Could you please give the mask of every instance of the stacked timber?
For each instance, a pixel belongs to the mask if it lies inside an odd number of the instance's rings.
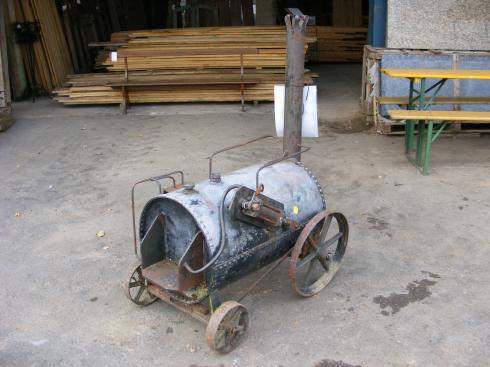
[[[128,57],[128,70],[214,68],[240,68],[240,54],[226,55],[227,49],[256,49],[257,53],[243,55],[243,61],[245,68],[276,68],[285,66],[285,43],[286,31],[284,27],[210,27],[208,28],[191,28],[125,32],[114,33],[111,38],[111,42],[119,44],[118,51],[124,52],[129,51],[135,54],[147,55],[143,57]],[[101,52],[98,57],[96,66],[115,71],[121,71],[125,67],[122,58],[113,61],[109,52]],[[215,51],[214,55],[192,55],[192,50],[199,50],[204,48]],[[160,55],[166,51],[174,55],[166,57]],[[309,37],[306,42],[313,42],[315,38]],[[182,56],[174,57],[181,50]],[[153,56],[152,53],[158,53],[159,56]]]
[[[229,69],[217,69],[213,70],[189,71],[181,70],[169,72],[162,71],[158,72],[136,71],[131,74],[131,87],[128,92],[129,103],[189,102],[232,102],[241,100],[241,93],[240,82],[245,82],[244,97],[245,101],[273,101],[274,84],[284,84],[284,71],[280,69],[250,71],[242,77],[237,70]],[[100,104],[121,104],[121,90],[113,86],[124,83],[124,73],[118,72],[83,74],[69,76],[66,81],[67,86],[56,90],[56,100],[67,105]],[[313,85],[315,74],[308,72],[305,76],[305,83]]]
[[[336,62],[340,63],[351,62],[362,62],[364,44],[367,45],[367,28],[359,27],[341,27],[319,26],[307,27],[307,34],[311,37],[315,37],[317,40],[314,46],[310,48],[309,57],[310,61],[325,62]]]
[[[73,75],[67,77],[63,87],[54,90],[55,100],[68,105],[122,103],[122,87],[127,90],[128,103],[241,101],[242,89],[245,101],[274,101],[274,84],[283,84],[285,79],[284,70],[286,59],[286,28],[275,27],[221,27],[170,29],[113,33],[111,40],[99,54],[96,61],[96,66],[101,72],[89,74]],[[311,73],[305,73],[305,83],[313,85],[315,75]],[[307,42],[314,42],[314,37],[308,37]],[[241,64],[245,70],[241,76]],[[124,77],[127,68],[129,78]]]
[[[39,39],[33,43],[35,77],[39,87],[46,92],[51,92],[54,88],[59,86],[63,83],[65,76],[73,72],[72,62],[56,6],[55,1],[49,0],[20,0],[14,2],[15,6],[15,17],[17,22],[38,22],[40,27]],[[25,49],[23,55],[25,65],[29,65],[30,61],[28,52]],[[34,88],[36,83],[32,79],[32,75],[27,75]],[[11,65],[11,69],[19,66]]]

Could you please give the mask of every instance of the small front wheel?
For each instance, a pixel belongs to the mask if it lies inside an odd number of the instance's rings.
[[[142,274],[142,268],[139,262],[132,266],[129,273],[126,281],[124,285],[124,290],[127,298],[136,304],[141,306],[145,306],[149,305],[157,300],[157,297],[151,294],[147,290],[147,284],[145,279]]]
[[[242,342],[246,335],[248,328],[249,321],[248,312],[244,306],[234,301],[226,301],[211,315],[206,331],[206,336],[209,347],[219,353],[224,354],[231,352],[233,350]]]

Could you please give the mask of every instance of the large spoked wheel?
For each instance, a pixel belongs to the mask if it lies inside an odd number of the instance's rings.
[[[314,216],[306,225],[298,238],[291,254],[291,258],[289,268],[289,276],[291,285],[294,291],[304,297],[309,297],[315,295],[328,285],[335,275],[339,268],[347,246],[349,229],[347,220],[343,214],[336,212],[330,212],[326,210]]]
[[[147,285],[145,280],[142,274],[142,269],[141,264],[137,263],[132,266],[130,271],[126,282],[124,285],[124,290],[126,295],[130,300],[136,304],[141,306],[145,306],[149,305],[157,300],[157,297],[151,294],[147,290]]]
[[[234,301],[225,302],[212,314],[206,329],[206,337],[209,347],[219,353],[224,354],[231,352],[233,350],[242,342],[246,335],[248,328],[249,321],[248,312],[244,306]]]

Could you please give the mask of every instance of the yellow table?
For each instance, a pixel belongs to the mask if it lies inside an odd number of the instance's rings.
[[[407,157],[416,167],[421,168],[424,175],[428,174],[428,170],[430,157],[431,144],[440,134],[447,124],[443,122],[432,137],[432,127],[433,121],[429,122],[429,128],[426,132],[426,120],[430,120],[431,113],[428,113],[433,100],[444,85],[448,79],[453,79],[490,80],[490,70],[433,69],[388,69],[382,68],[381,72],[388,76],[398,78],[407,78],[410,82],[409,96],[407,110],[415,110],[417,106],[420,111],[425,113],[410,113],[405,115],[414,116],[406,120],[405,139],[405,153]],[[456,111],[448,111],[446,121],[458,121],[463,119],[464,112]],[[415,123],[417,122],[417,145],[415,159],[411,157],[413,150]],[[486,118],[488,121],[488,113],[478,113],[472,112],[473,118]],[[427,79],[439,79],[433,84],[427,87]],[[414,86],[416,81],[420,81],[420,88],[417,90]],[[439,113],[438,118],[433,120],[442,121]],[[397,111],[389,111],[393,114]],[[414,103],[419,100],[418,104]]]
[[[411,79],[422,79],[426,78],[437,79],[465,79],[486,80],[490,80],[490,70],[471,70],[441,69],[393,69],[380,69],[383,73],[391,77],[401,77]]]

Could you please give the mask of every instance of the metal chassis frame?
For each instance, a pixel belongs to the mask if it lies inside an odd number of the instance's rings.
[[[209,322],[210,316],[219,305],[214,304],[213,299],[219,298],[218,291],[213,292],[208,296],[209,304],[209,308],[200,303],[194,304],[187,304],[174,297],[168,292],[156,285],[150,283],[147,287],[148,292],[166,303],[187,314],[197,320],[206,324]],[[284,254],[284,255],[271,264],[264,273],[263,273],[237,298],[237,302],[241,302],[245,297],[273,271],[290,256],[293,249],[293,247]]]

